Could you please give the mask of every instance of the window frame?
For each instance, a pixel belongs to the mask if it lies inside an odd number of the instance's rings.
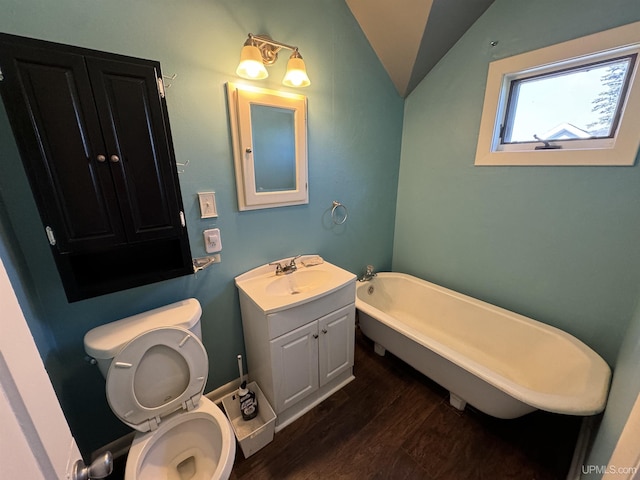
[[[505,139],[514,128],[515,113],[517,89],[526,82],[544,78],[550,78],[564,75],[572,71],[577,72],[591,68],[617,63],[628,59],[629,70],[625,76],[619,97],[619,102],[612,120],[609,135],[579,139],[552,139],[548,141],[562,148],[596,148],[602,145],[607,147],[615,137],[626,102],[637,57],[637,48],[632,48],[632,53],[628,53],[628,49],[616,50],[577,59],[559,64],[555,63],[542,69],[538,69],[534,72],[528,71],[506,75],[505,79],[507,83],[504,87],[509,89],[505,106],[500,110],[501,124],[496,150],[530,150],[540,145],[541,141],[512,141],[506,142]],[[513,112],[514,117],[510,117]]]
[[[627,78],[629,85],[626,92],[626,101],[621,108],[619,123],[613,137],[575,140],[551,140],[552,144],[563,146],[559,149],[535,149],[541,142],[501,143],[501,131],[509,101],[511,84],[514,80],[557,72],[621,57],[640,54],[640,21],[631,24],[492,62],[489,67],[475,161],[475,165],[513,165],[532,166],[605,165],[634,166],[640,142],[640,82],[637,78],[640,59],[636,59]]]

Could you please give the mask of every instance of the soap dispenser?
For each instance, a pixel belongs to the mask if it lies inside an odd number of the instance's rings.
[[[250,420],[256,417],[258,413],[258,405],[255,393],[247,388],[246,387],[246,381],[243,381],[240,388],[238,392],[239,396],[240,408],[242,416],[244,420]]]

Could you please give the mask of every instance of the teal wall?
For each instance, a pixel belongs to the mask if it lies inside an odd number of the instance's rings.
[[[640,390],[640,301],[625,335],[616,364],[607,406],[590,455],[588,459],[588,464],[598,466],[607,464],[634,404]],[[601,478],[594,471],[588,478]],[[626,466],[616,465],[620,467]]]
[[[409,272],[554,325],[572,333],[596,349],[609,363],[613,362],[634,307],[640,276],[640,167],[474,167],[474,160],[488,67],[492,60],[539,48],[640,19],[640,4],[633,0],[620,0],[604,3],[597,0],[539,0],[497,0],[406,100],[393,259],[393,269]],[[496,47],[489,46],[491,41],[499,41]],[[553,15],[539,14],[551,10]]]
[[[177,161],[189,164],[180,178],[193,256],[205,256],[202,229],[220,227],[223,245],[222,262],[194,275],[71,304],[67,303],[13,140],[4,110],[0,106],[0,251],[74,435],[85,454],[129,431],[111,413],[104,397],[104,382],[96,368],[85,362],[82,340],[86,331],[98,325],[190,296],[198,298],[203,306],[202,324],[204,341],[211,363],[207,392],[238,377],[236,355],[244,351],[235,276],[258,265],[293,254],[318,252],[326,259],[358,274],[368,262],[382,269],[390,269],[403,112],[403,103],[343,0],[271,0],[266,8],[262,0],[112,0],[106,1],[56,0],[0,0],[0,31],[160,61],[165,75],[178,74],[166,94]],[[310,203],[306,205],[247,212],[238,212],[224,85],[229,81],[240,82],[234,73],[242,46],[248,33],[265,33],[285,43],[299,45],[313,84],[300,92],[308,96]],[[200,220],[196,192],[215,190],[219,219]],[[266,88],[281,89],[287,58],[286,50],[266,81],[255,83]],[[333,199],[341,202],[350,210],[346,224],[333,226],[329,216]]]
[[[617,371],[612,390],[612,403],[592,455],[605,464],[639,388],[637,374],[631,379],[630,365],[637,371],[639,331],[628,326],[637,305],[640,275],[640,167],[556,167],[473,167],[489,62],[639,20],[640,4],[635,0],[537,0],[497,0],[406,99],[392,268],[413,274],[558,327],[573,334],[599,352]],[[627,351],[635,349],[636,354],[617,357],[624,338]],[[629,391],[620,390],[620,386],[631,381]]]

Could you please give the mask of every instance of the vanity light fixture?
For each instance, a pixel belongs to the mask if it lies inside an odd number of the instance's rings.
[[[286,86],[293,87],[305,87],[311,84],[307,75],[305,65],[297,47],[288,45],[274,40],[266,35],[253,35],[250,32],[241,52],[240,62],[236,71],[237,75],[241,77],[254,80],[268,78],[268,73],[264,65],[270,66],[275,63],[278,57],[278,52],[283,48],[293,51],[287,65],[287,71],[282,83]]]

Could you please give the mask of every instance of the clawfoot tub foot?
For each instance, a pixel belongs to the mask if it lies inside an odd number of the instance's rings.
[[[384,356],[386,352],[386,348],[379,344],[380,343],[375,342],[374,345],[374,351],[377,355],[382,356]]]
[[[467,403],[465,400],[451,392],[449,392],[450,394],[450,404],[455,408],[458,410],[463,411],[465,408]]]

